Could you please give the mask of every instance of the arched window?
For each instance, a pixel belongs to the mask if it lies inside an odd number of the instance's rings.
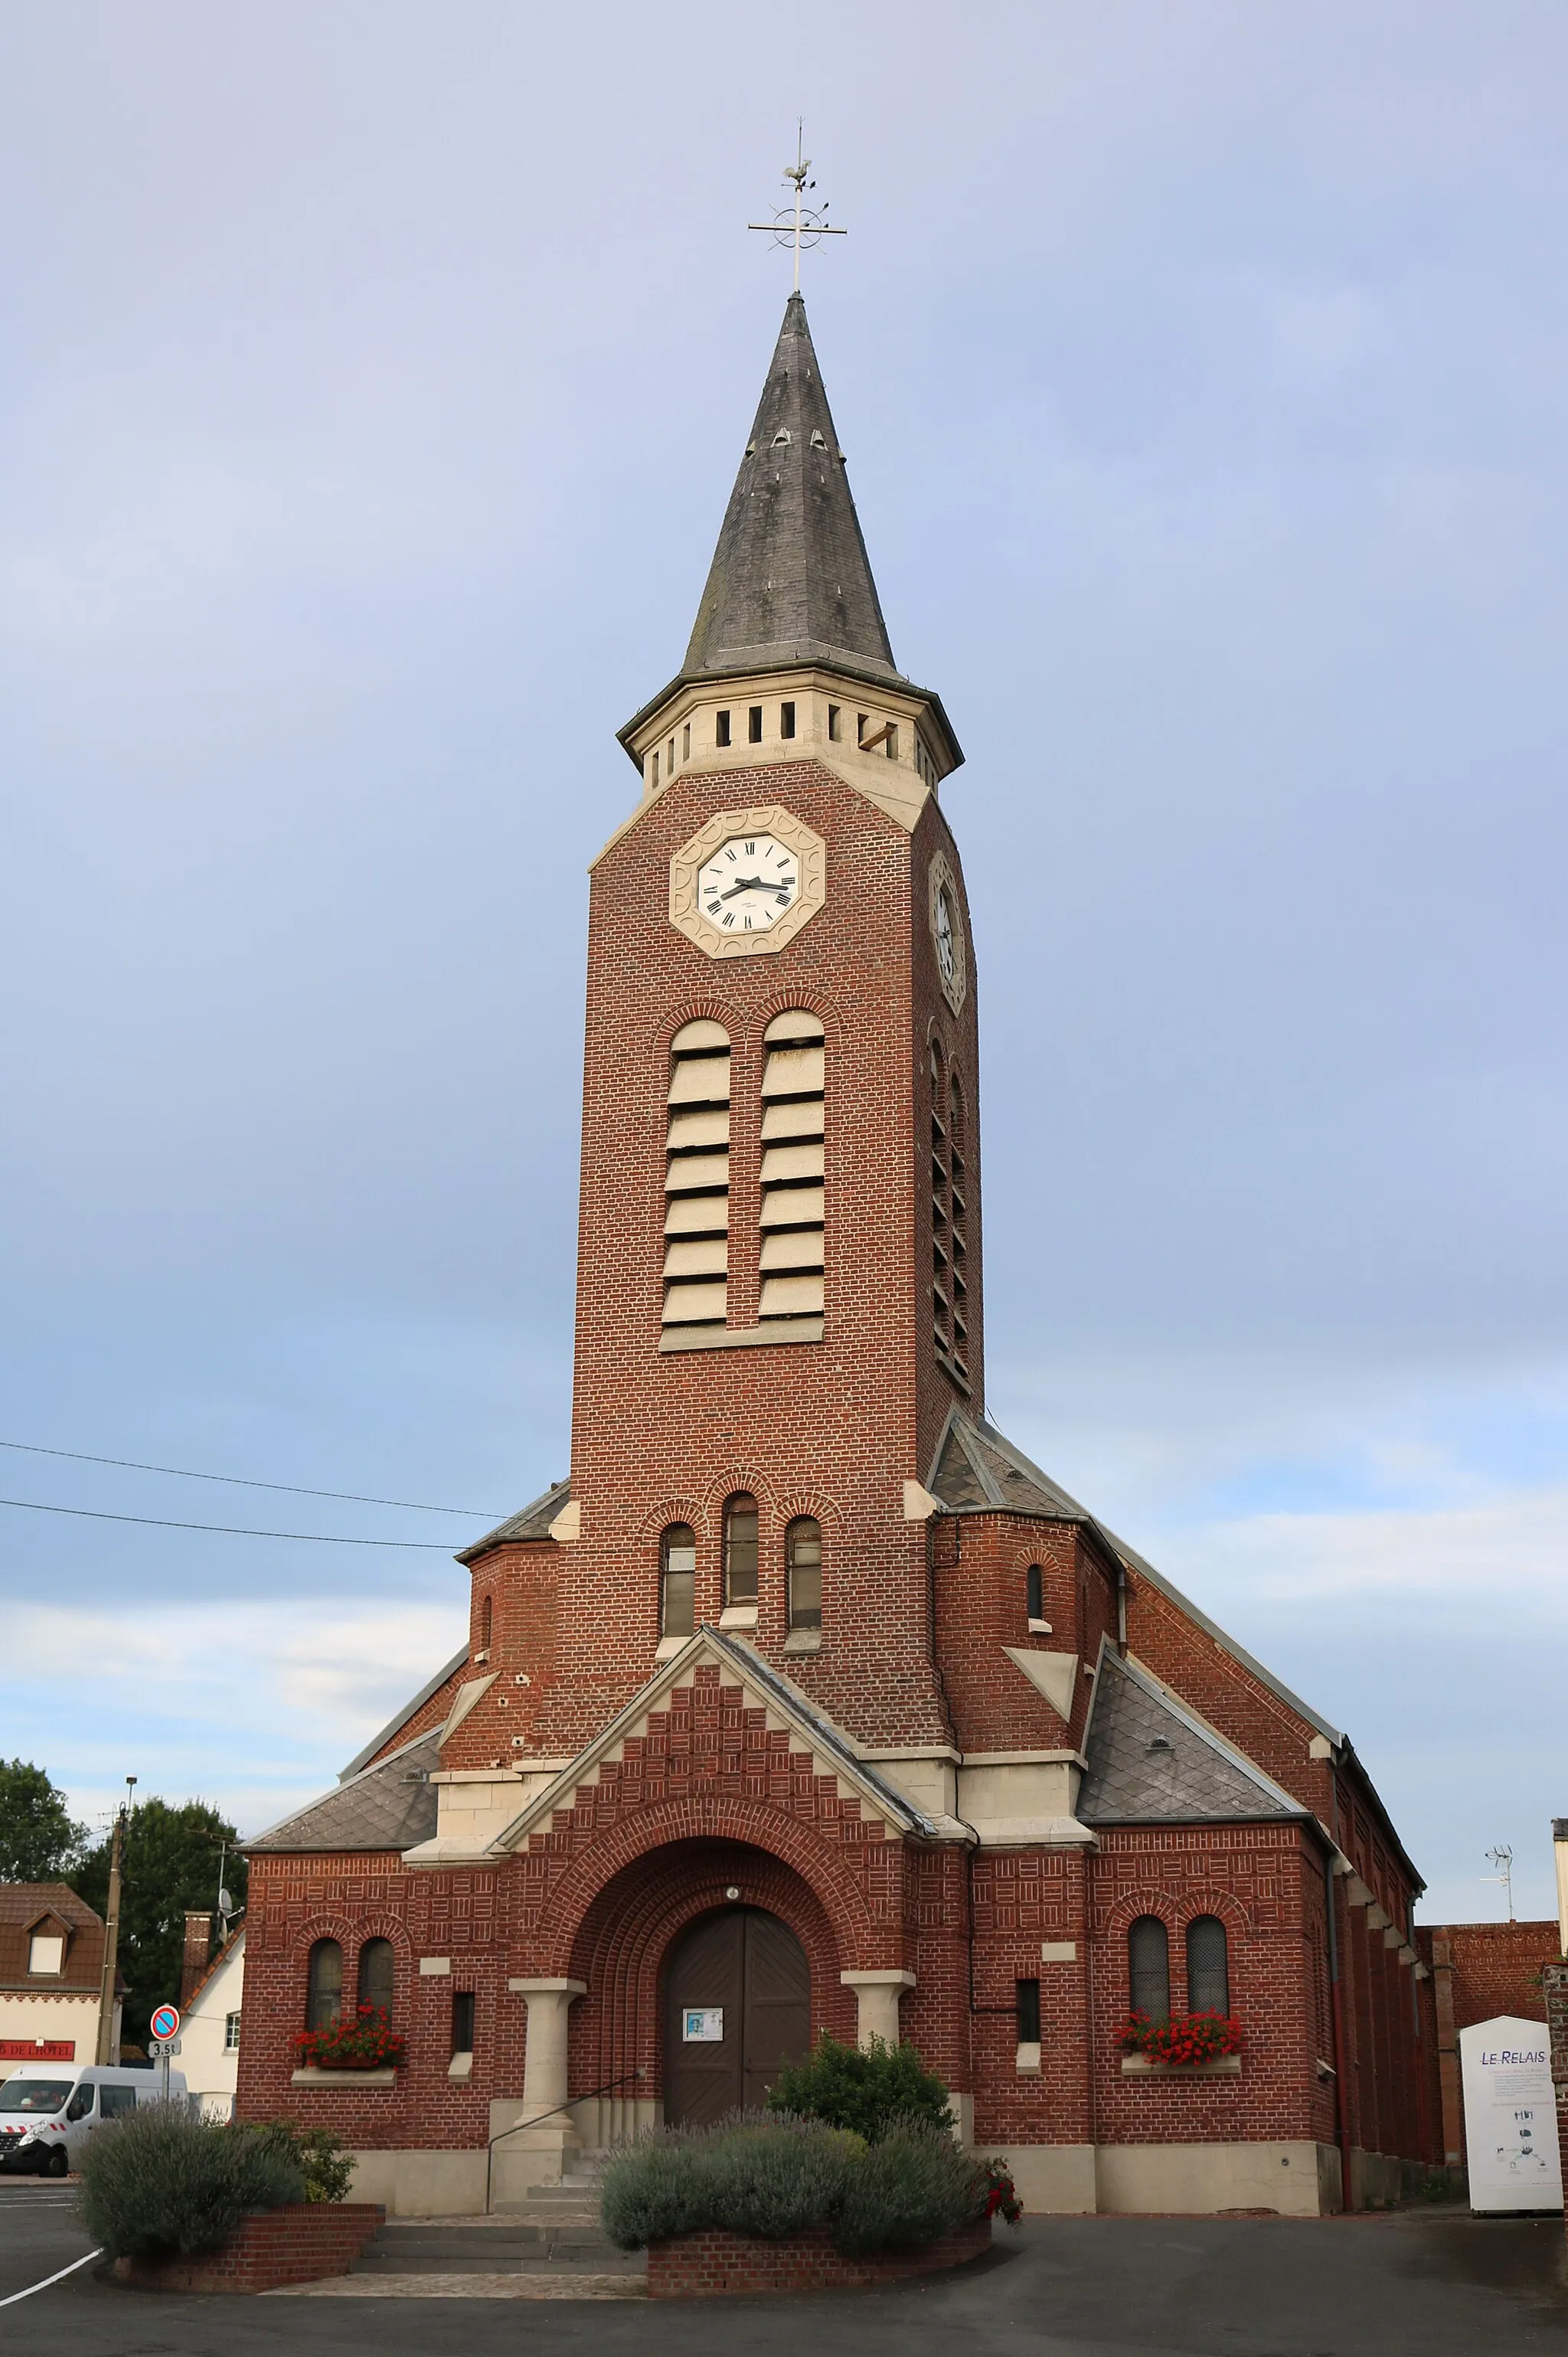
[[[343,1954],[338,1942],[323,1938],[313,1944],[308,1957],[306,2029],[317,2031],[330,2028],[341,2018],[343,1994]]]
[[[1036,1563],[1027,1566],[1026,1577],[1026,1617],[1031,1623],[1044,1620],[1043,1567]]]
[[[491,1646],[493,1619],[491,1597],[488,1594],[480,1599],[478,1613],[478,1650],[486,1653]]]
[[[1165,2019],[1170,2014],[1169,1951],[1167,1928],[1160,1918],[1146,1915],[1133,1921],[1128,1934],[1130,2009],[1155,2019]]]
[[[756,1606],[758,1593],[758,1510],[755,1496],[739,1492],[726,1502],[724,1518],[725,1600],[726,1608]]]
[[[822,1532],[820,1523],[811,1517],[798,1517],[789,1523],[786,1537],[789,1623],[791,1631],[820,1631],[822,1625]]]
[[[824,1109],[825,1060],[823,1026],[816,1015],[798,1010],[776,1017],[766,1028],[761,1132],[761,1220],[759,1319],[821,1318],[824,1304]]]
[[[360,1953],[358,1974],[358,2005],[380,2009],[391,2019],[393,1993],[393,1950],[392,1943],[383,1937],[366,1942]]]
[[[661,1540],[661,1599],[660,1633],[663,1638],[688,1638],[694,1633],[695,1571],[695,1534],[689,1524],[680,1523],[667,1527]]]
[[[1192,2012],[1213,2011],[1229,2014],[1230,2001],[1227,1934],[1222,1920],[1211,1914],[1194,1918],[1187,1927],[1187,2007]]]
[[[730,1044],[727,1032],[715,1021],[702,1019],[683,1025],[671,1040],[668,1103],[663,1324],[666,1329],[725,1326],[727,1311]]]

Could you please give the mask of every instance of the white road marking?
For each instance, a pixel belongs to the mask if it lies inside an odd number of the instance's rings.
[[[59,2281],[102,2255],[101,2247],[96,2248],[61,2270],[22,2290],[0,2299],[0,2308],[16,2303]]]

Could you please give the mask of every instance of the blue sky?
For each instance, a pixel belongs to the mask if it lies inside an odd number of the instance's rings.
[[[759,9],[280,5],[258,14],[14,0],[0,30],[0,220],[11,329],[0,363],[5,1027],[0,1031],[0,1438],[504,1513],[565,1468],[585,865],[636,791],[612,732],[677,666],[789,283],[785,260],[743,227],[781,192],[798,112],[844,238],[808,264],[807,301],[899,662],[942,692],[970,758],[945,797],[964,849],[981,971],[992,1409],[1003,1426],[1354,1738],[1430,1881],[1429,1918],[1499,1912],[1483,1851],[1512,1842],[1521,1912],[1551,1912],[1549,1817],[1568,1808],[1560,1726],[1568,1514],[1563,717],[1566,20],[1551,5],[848,5],[815,38]],[[424,1553],[222,1538],[0,1510],[0,1751],[39,1759],[92,1815],[127,1770],[171,1798],[200,1792],[254,1830],[326,1781],[461,1636],[464,1579],[447,1555],[483,1522],[225,1490],[0,1450],[0,1491],[19,1501],[441,1544]]]

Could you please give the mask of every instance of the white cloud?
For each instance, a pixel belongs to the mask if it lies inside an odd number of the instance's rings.
[[[91,1823],[113,1803],[124,1773],[138,1772],[142,1790],[177,1801],[197,1794],[224,1808],[250,1834],[333,1781],[343,1764],[455,1652],[467,1632],[461,1609],[326,1598],[318,1603],[166,1604],[136,1612],[18,1603],[7,1620],[7,1684],[0,1689],[9,1748],[38,1760],[70,1790],[73,1808]],[[65,1692],[71,1699],[71,1734],[61,1741],[59,1708]]]
[[[1179,1555],[1186,1572],[1202,1571],[1206,1584],[1247,1588],[1251,1596],[1289,1601],[1353,1595],[1364,1601],[1379,1598],[1472,1599],[1500,1592],[1531,1594],[1536,1613],[1544,1607],[1562,1614],[1568,1594],[1562,1574],[1568,1562],[1568,1489],[1554,1488],[1504,1496],[1487,1505],[1418,1511],[1385,1509],[1343,1512],[1267,1512],[1212,1523],[1167,1541],[1167,1561]]]

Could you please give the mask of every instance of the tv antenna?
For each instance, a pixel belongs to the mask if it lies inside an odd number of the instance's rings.
[[[1493,1875],[1480,1878],[1485,1881],[1496,1881],[1504,1888],[1508,1910],[1508,1920],[1511,1923],[1516,1920],[1511,1885],[1511,1869],[1514,1856],[1510,1846],[1498,1845],[1485,1854],[1497,1871]]]
[[[820,209],[804,207],[803,195],[816,187],[809,178],[812,162],[803,155],[803,120],[798,123],[798,145],[796,164],[784,167],[783,182],[793,188],[793,201],[779,209],[770,221],[747,223],[748,230],[768,233],[778,246],[794,249],[794,292],[799,294],[800,286],[800,255],[803,249],[813,249],[825,236],[848,234],[847,231],[830,224],[826,218],[829,208],[826,200]]]

